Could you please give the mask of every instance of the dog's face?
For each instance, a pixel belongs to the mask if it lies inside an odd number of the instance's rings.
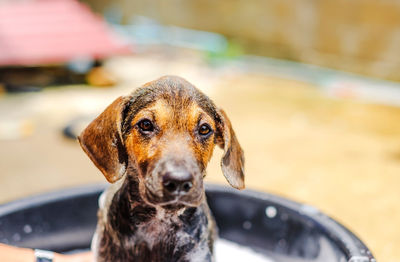
[[[126,174],[137,176],[139,184],[139,191],[142,198],[151,205],[172,206],[176,205],[197,206],[202,200],[204,191],[203,182],[206,167],[212,155],[215,144],[219,145],[225,151],[221,164],[224,175],[232,186],[240,189],[244,187],[243,166],[244,160],[242,151],[228,119],[223,111],[216,108],[213,102],[184,79],[177,77],[164,77],[147,84],[135,91],[130,96],[118,98],[97,118],[83,131],[79,138],[82,147],[96,165],[110,182],[114,182],[121,178],[126,172],[128,167],[136,171]]]
[[[159,99],[137,113],[129,124],[131,131],[127,134],[125,142],[127,153],[137,164],[141,192],[147,201],[153,204],[160,204],[164,205],[178,203],[189,205],[196,205],[200,203],[203,191],[203,185],[202,180],[206,166],[211,157],[215,145],[214,134],[216,125],[213,119],[193,101],[184,104],[178,100]]]

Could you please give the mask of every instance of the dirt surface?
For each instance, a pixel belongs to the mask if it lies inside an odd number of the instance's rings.
[[[50,89],[40,93],[0,97],[0,123],[7,126],[23,123],[17,129],[23,138],[0,140],[0,203],[42,192],[83,184],[105,182],[102,176],[82,151],[76,142],[65,139],[60,131],[67,122],[78,116],[96,114],[120,95],[126,94],[135,87],[158,76],[172,73],[182,75],[202,89],[229,115],[245,152],[246,160],[246,183],[248,188],[274,193],[313,205],[341,222],[357,234],[372,250],[379,261],[396,261],[400,255],[398,248],[400,244],[400,109],[345,100],[337,100],[326,97],[318,88],[302,82],[247,72],[217,72],[196,59],[176,61],[151,57],[139,57],[132,59],[122,59],[115,63],[121,65],[119,78],[124,82],[120,87],[109,89],[96,89],[83,86]],[[216,150],[209,167],[207,181],[226,184],[219,167],[221,150]],[[146,73],[141,73],[145,67]]]

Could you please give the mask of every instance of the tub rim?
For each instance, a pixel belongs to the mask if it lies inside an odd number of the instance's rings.
[[[239,194],[243,197],[272,202],[289,209],[318,227],[325,235],[329,237],[348,258],[348,262],[377,262],[369,248],[352,232],[339,222],[325,214],[313,206],[307,204],[303,204],[283,197],[269,193],[256,191],[251,189],[247,189],[239,191],[229,187],[220,185],[206,183],[206,192],[222,194]],[[52,203],[55,203],[61,200],[73,199],[94,194],[100,194],[104,189],[108,187],[108,184],[101,183],[99,184],[92,184],[67,188],[66,189],[56,190],[19,199],[6,203],[0,204],[0,218],[19,211],[30,209]]]

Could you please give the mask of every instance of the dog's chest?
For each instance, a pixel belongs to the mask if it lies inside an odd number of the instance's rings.
[[[138,224],[135,231],[133,236],[130,237],[132,243],[142,242],[146,242],[149,248],[152,248],[160,243],[166,241],[180,245],[183,245],[190,241],[190,235],[184,231],[185,226],[183,221],[179,218],[179,214],[174,214],[174,215],[167,213],[163,208],[157,208],[156,213],[153,218],[145,222]]]
[[[156,262],[167,261],[207,261],[211,259],[210,236],[208,229],[208,220],[206,215],[201,208],[190,208],[180,211],[172,213],[157,208],[151,219],[147,219],[142,222],[133,212],[129,221],[134,221],[136,224],[129,234],[125,232],[116,232],[107,226],[99,236],[98,261],[152,261]]]

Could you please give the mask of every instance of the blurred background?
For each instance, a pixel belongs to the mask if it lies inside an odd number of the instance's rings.
[[[105,179],[80,148],[74,137],[91,120],[118,96],[127,94],[140,85],[164,75],[173,74],[184,77],[206,93],[229,115],[246,155],[246,178],[247,188],[270,192],[312,205],[338,220],[359,236],[372,250],[379,261],[397,261],[400,256],[400,91],[400,6],[399,1],[359,0],[348,1],[338,0],[257,0],[253,1],[237,0],[153,0],[0,0],[0,203],[48,191],[91,183],[104,183]],[[221,151],[217,149],[208,169],[208,182],[226,184],[219,167]]]

